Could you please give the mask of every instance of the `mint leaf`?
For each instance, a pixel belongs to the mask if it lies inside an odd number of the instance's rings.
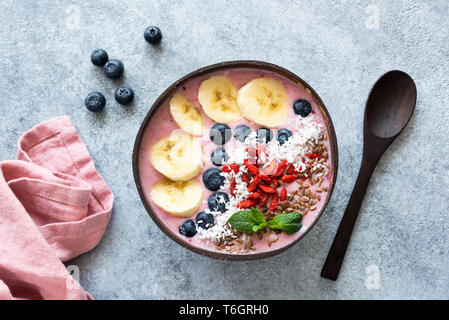
[[[293,234],[299,231],[302,226],[301,222],[302,218],[302,214],[297,212],[291,212],[289,213],[283,213],[275,216],[272,220],[268,221],[268,228],[282,230],[288,234]]]
[[[267,222],[265,218],[261,212],[255,208],[251,208],[251,210],[245,210],[239,211],[233,214],[228,220],[228,222],[236,231],[249,234],[262,230],[267,227]]]

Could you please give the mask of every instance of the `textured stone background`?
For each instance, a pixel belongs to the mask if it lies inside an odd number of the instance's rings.
[[[100,171],[116,195],[112,219],[103,241],[96,249],[70,262],[80,268],[82,285],[98,299],[187,298],[270,298],[277,299],[310,298],[338,299],[361,298],[449,298],[449,240],[448,217],[449,175],[448,122],[449,26],[447,1],[373,1],[374,8],[365,1],[228,1],[84,1],[32,1],[0,0],[0,107],[0,160],[15,158],[17,140],[23,132],[41,121],[60,115],[69,115],[86,143]],[[160,93],[176,79],[202,66],[233,59],[252,59],[268,61],[292,70],[312,85],[324,100],[334,121],[339,145],[340,167],[335,193],[322,218],[305,238],[287,252],[265,260],[249,262],[223,262],[200,256],[180,247],[162,233],[149,218],[140,201],[132,178],[131,151],[137,130],[149,107]],[[400,69],[410,74],[417,82],[418,100],[416,111],[408,127],[382,158],[373,176],[339,280],[335,282],[320,278],[319,274],[356,178],[362,151],[362,117],[368,92],[378,77],[392,69]],[[90,52],[97,47],[105,48],[111,57],[121,58],[125,66],[125,75],[120,81],[111,81],[89,61]],[[88,112],[83,105],[84,97],[92,90],[102,91],[107,99],[107,109],[99,115]],[[136,94],[135,103],[127,109],[115,104],[113,92],[121,84],[131,85]],[[164,37],[161,47],[151,47],[143,40],[143,29],[150,24],[161,26]],[[380,271],[380,289],[368,289],[366,267],[376,264]],[[376,9],[379,13],[379,26],[375,26]]]

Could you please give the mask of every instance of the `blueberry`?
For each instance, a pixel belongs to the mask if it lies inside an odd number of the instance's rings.
[[[312,108],[310,102],[306,100],[302,99],[298,99],[293,103],[294,113],[303,117],[307,117],[309,115],[312,110]]]
[[[97,66],[103,66],[108,60],[108,55],[106,51],[102,49],[97,49],[93,51],[90,58],[92,63]]]
[[[219,148],[214,149],[214,150],[211,154],[211,160],[214,165],[218,166],[222,166],[228,160],[228,156],[226,152],[223,148],[217,147]]]
[[[189,220],[184,221],[182,225],[179,228],[179,232],[183,235],[187,237],[193,237],[197,232],[195,222],[194,224],[193,220],[189,219]]]
[[[271,130],[267,128],[260,128],[258,129],[257,130],[257,141],[260,143],[267,143],[272,140],[273,135]]]
[[[224,179],[226,178],[220,174],[221,172],[219,169],[215,168],[210,168],[205,171],[203,175],[203,181],[206,188],[212,191],[217,191],[224,183]]]
[[[119,104],[126,105],[132,102],[133,98],[134,98],[134,94],[133,90],[129,87],[121,87],[117,89],[114,95],[115,99]]]
[[[210,138],[211,141],[218,145],[223,145],[230,140],[232,135],[232,131],[228,125],[220,123],[216,123],[218,124],[214,124],[210,130],[209,134]]]
[[[110,59],[104,66],[104,72],[106,76],[112,79],[118,79],[123,74],[124,70],[124,66],[122,62],[120,60],[116,59]]]
[[[207,230],[208,229],[214,225],[214,218],[212,214],[201,211],[196,217],[196,224],[200,227]]]
[[[251,129],[246,125],[238,125],[234,130],[234,135],[235,139],[239,140],[240,142],[244,142],[246,138],[250,135],[251,131]]]
[[[229,198],[227,194],[222,192],[217,192],[212,194],[211,194],[208,199],[208,207],[210,211],[214,211],[225,212],[226,210],[226,205],[229,201]]]
[[[151,27],[146,28],[144,32],[144,37],[147,42],[151,44],[159,44],[162,39],[162,35],[161,31],[158,27],[154,26],[149,26]]]
[[[277,139],[280,145],[283,145],[292,135],[291,131],[287,129],[280,129],[278,132]]]
[[[88,110],[89,110],[93,112],[98,112],[102,110],[105,106],[106,102],[104,95],[99,92],[90,92],[85,99],[85,104]]]

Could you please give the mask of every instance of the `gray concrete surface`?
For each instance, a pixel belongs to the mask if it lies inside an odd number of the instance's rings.
[[[116,1],[96,0],[32,1],[0,0],[0,120],[0,160],[15,158],[17,141],[21,133],[43,120],[60,115],[70,115],[100,170],[116,196],[112,220],[101,244],[94,250],[70,262],[80,268],[81,284],[98,299],[145,299],[192,298],[292,299],[313,298],[328,299],[449,298],[449,241],[448,226],[449,170],[448,127],[449,77],[449,7],[447,1],[285,1]],[[140,201],[132,178],[131,153],[136,132],[150,105],[167,86],[185,74],[202,66],[233,59],[252,59],[268,61],[292,70],[312,85],[324,100],[334,121],[340,150],[340,168],[335,193],[321,220],[305,238],[287,252],[265,260],[249,262],[223,262],[200,256],[180,247],[162,233],[149,218]],[[408,72],[416,81],[418,96],[416,111],[408,127],[382,158],[371,182],[339,280],[335,283],[321,278],[319,274],[356,178],[362,151],[362,116],[368,92],[377,78],[393,68]],[[105,48],[110,56],[121,59],[125,66],[125,75],[120,81],[111,81],[89,61],[90,52],[97,47]],[[84,97],[92,90],[102,91],[107,99],[107,109],[99,115],[88,112],[83,105]],[[131,86],[136,94],[135,103],[127,109],[115,104],[113,92],[121,83]],[[159,25],[165,37],[160,47],[151,47],[142,39],[145,26]],[[379,288],[372,287],[376,265],[379,271]]]

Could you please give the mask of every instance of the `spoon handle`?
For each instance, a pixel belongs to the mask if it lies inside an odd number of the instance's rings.
[[[359,174],[350,199],[329,252],[321,273],[322,277],[335,281],[337,279],[345,254],[358,214],[372,174],[376,165],[377,161],[374,162],[369,160],[364,157],[360,169]]]

